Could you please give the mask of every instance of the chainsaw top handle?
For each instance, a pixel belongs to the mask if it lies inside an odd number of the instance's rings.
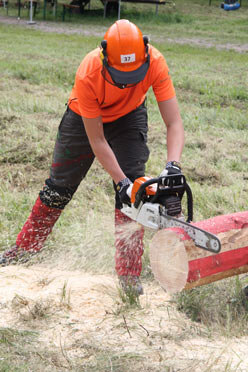
[[[161,177],[156,178],[152,178],[148,180],[141,184],[135,196],[134,207],[137,209],[141,201],[145,201],[146,195],[146,188],[151,185],[157,185],[156,193],[150,198],[150,202],[154,203],[158,200],[160,196],[170,196],[174,194],[178,195],[182,199],[184,192],[186,192],[187,198],[187,212],[188,216],[187,218],[187,222],[191,222],[193,219],[193,198],[191,190],[189,185],[187,184],[185,176],[181,174],[176,174],[174,175],[169,175]]]

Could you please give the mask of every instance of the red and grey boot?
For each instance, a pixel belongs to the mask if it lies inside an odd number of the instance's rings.
[[[116,270],[121,287],[126,294],[132,292],[138,296],[143,294],[143,288],[139,278],[141,273],[142,267],[143,241],[144,229],[139,226],[132,220],[118,209],[115,209],[115,242],[116,252],[115,256]]]
[[[0,257],[0,266],[6,266],[18,262],[24,262],[28,261],[30,257],[40,251],[45,241],[52,230],[55,223],[59,217],[62,211],[61,209],[52,208],[47,206],[43,204],[39,197],[38,197],[32,209],[31,213],[19,234],[18,235],[16,240],[16,244],[11,248],[3,253]]]

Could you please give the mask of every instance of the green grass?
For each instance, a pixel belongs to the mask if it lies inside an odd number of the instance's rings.
[[[166,57],[177,93],[186,132],[186,142],[182,160],[184,172],[192,188],[195,201],[195,220],[207,218],[217,215],[247,210],[247,177],[248,143],[247,118],[248,97],[247,54],[217,49],[213,46],[208,48],[185,44],[182,45],[168,41],[166,37],[190,37],[194,29],[194,37],[204,35],[204,40],[212,39],[218,41],[224,32],[224,43],[227,35],[225,28],[232,28],[232,34],[242,47],[243,34],[247,29],[244,16],[248,11],[246,7],[242,7],[242,11],[228,15],[217,8],[215,3],[210,7],[202,2],[191,2],[192,11],[183,2],[177,2],[175,7],[162,8],[155,23],[146,12],[135,12],[128,6],[122,10],[137,22],[144,33],[150,35],[154,45],[159,48]],[[1,230],[0,245],[3,249],[15,240],[16,234],[24,222],[36,196],[48,174],[57,128],[73,84],[75,72],[84,55],[100,43],[104,31],[113,20],[110,18],[102,19],[100,15],[95,17],[88,12],[74,21],[78,22],[84,20],[83,26],[91,31],[93,35],[55,33],[41,31],[19,26],[0,24],[0,33],[5,36],[1,39],[0,51],[1,75],[0,87],[3,93],[0,104],[0,127],[1,135],[0,158],[2,182],[1,189],[3,210],[0,220]],[[112,229],[105,226],[105,215],[113,211],[113,193],[110,179],[96,162],[71,203],[63,214],[48,245],[69,246],[80,255],[81,247],[76,248],[79,237],[81,241],[87,241],[85,263],[88,256],[92,257],[90,250],[101,251],[102,242],[111,248],[107,254],[103,254],[107,272],[113,263],[108,264],[107,255],[112,252]],[[153,94],[149,90],[148,99],[148,106],[150,126],[149,139],[151,155],[147,165],[147,174],[155,176],[163,169],[166,158],[165,152],[166,140],[160,133],[165,132]],[[88,206],[92,207],[91,218],[100,220],[101,230],[88,236],[90,227],[82,231],[82,223],[85,227],[85,215],[88,211]],[[63,23],[63,28],[75,27],[72,16],[70,23]],[[168,21],[179,13],[181,14],[180,22]],[[97,262],[91,260],[90,268],[99,270]],[[74,216],[78,224],[72,223],[70,216]],[[209,26],[213,23],[218,24],[217,29]],[[100,36],[95,36],[94,29]],[[221,33],[219,27],[224,27]]]
[[[244,6],[241,12],[226,16],[214,5],[210,8],[202,3],[191,3],[194,10],[191,14],[186,6],[179,2],[176,6],[182,14],[182,21],[168,24],[162,17],[175,16],[173,7],[160,14],[156,25],[140,12],[138,22],[144,33],[150,34],[151,38],[166,57],[176,89],[186,132],[186,143],[182,159],[184,171],[192,187],[195,200],[195,219],[198,220],[219,214],[230,213],[247,209],[247,184],[246,180],[248,144],[247,117],[248,97],[247,54],[188,45],[174,44],[161,37],[161,28],[168,37],[168,26],[171,34],[177,35],[179,25],[184,31],[184,36],[199,23],[200,30],[208,40],[209,35],[206,31],[206,23],[216,22],[219,26],[224,21],[227,27],[232,27],[233,33],[242,45],[242,32],[238,29],[242,26],[246,32],[246,24],[243,17],[248,12]],[[4,232],[1,236],[0,243],[3,248],[15,239],[15,234],[25,220],[28,211],[48,172],[58,123],[61,117],[74,80],[75,71],[82,58],[88,51],[97,46],[102,38],[102,33],[112,19],[101,19],[101,28],[99,36],[69,35],[38,31],[23,27],[0,24],[0,31],[4,36],[1,40],[0,50],[1,60],[1,79],[0,86],[3,93],[0,105],[1,114],[0,123],[1,137],[0,158],[2,179],[1,192],[3,196],[3,212],[0,222]],[[76,243],[70,233],[71,222],[66,222],[71,214],[79,215],[83,224],[84,206],[89,204],[103,215],[111,210],[113,192],[109,178],[96,163],[73,202],[77,208],[69,207],[62,217],[60,223],[68,233],[56,237],[58,245],[68,245],[67,240]],[[147,167],[147,173],[154,176],[158,175],[165,164],[165,137],[161,137],[161,131],[165,132],[157,108],[153,93],[148,93],[148,107],[150,119],[150,128],[149,139],[151,154]],[[85,17],[85,27],[99,26],[99,17],[95,19],[87,13]],[[102,240],[112,242],[109,231]],[[217,28],[216,35],[220,38],[220,32]],[[108,203],[101,203],[107,199]]]
[[[1,372],[24,372],[28,370],[28,364],[32,351],[34,359],[34,354],[36,354],[36,362],[40,362],[40,358],[34,351],[34,347],[38,334],[32,331],[17,330],[10,328],[0,328],[0,368]]]
[[[228,337],[232,336],[239,337],[243,335],[247,335],[248,305],[248,299],[244,294],[242,288],[244,287],[245,281],[236,277],[216,283],[197,288],[192,290],[180,293],[174,296],[178,310],[186,314],[191,320],[203,324],[212,331],[216,329],[222,330],[222,334]]]

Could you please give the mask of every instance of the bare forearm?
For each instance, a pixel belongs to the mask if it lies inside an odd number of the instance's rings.
[[[181,123],[175,123],[175,125],[172,125],[168,126],[167,131],[167,161],[171,161],[175,160],[176,161],[180,161],[180,160],[184,145],[184,133],[182,125],[179,124]]]
[[[165,124],[167,128],[167,161],[179,161],[181,156],[184,144],[184,130],[182,120],[180,114],[178,105],[176,97],[175,97],[167,101],[163,101],[158,103],[161,115]]]
[[[103,167],[108,173],[116,184],[120,181],[126,177],[121,169],[115,156],[111,148],[105,138],[103,129],[103,125],[101,117],[97,117],[91,119],[87,118],[83,118],[85,128],[90,144],[95,155],[100,163]]]
[[[110,147],[107,142],[103,141],[97,143],[91,142],[92,149],[96,157],[103,167],[108,173],[116,184],[121,180],[125,178],[126,177],[122,170],[121,169],[111,148]]]

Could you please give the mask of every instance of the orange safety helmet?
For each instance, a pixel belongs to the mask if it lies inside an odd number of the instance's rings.
[[[107,31],[104,36],[104,40],[101,42],[102,52],[101,54],[103,65],[109,73],[115,85],[120,88],[124,88],[128,85],[133,86],[143,80],[148,70],[150,62],[150,57],[148,49],[148,37],[142,35],[142,33],[138,27],[128,20],[123,19],[115,22]],[[107,80],[105,75],[103,74],[104,78]]]

